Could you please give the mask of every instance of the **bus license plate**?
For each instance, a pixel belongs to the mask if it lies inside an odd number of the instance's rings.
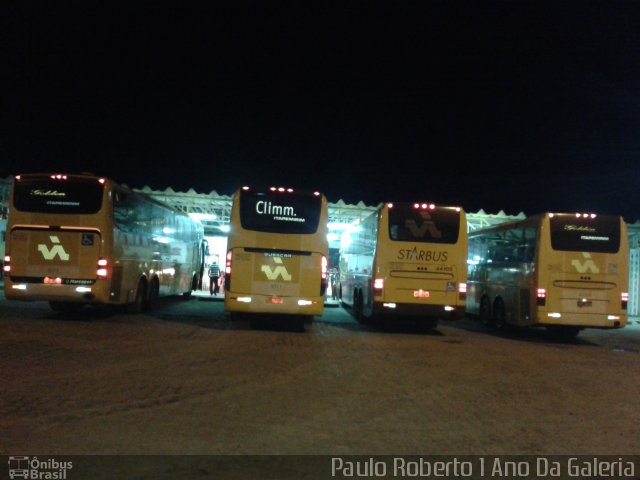
[[[429,291],[419,290],[417,290],[413,292],[414,298],[429,298],[430,294]]]
[[[284,304],[284,298],[280,297],[269,297],[267,300],[268,303],[273,304]]]

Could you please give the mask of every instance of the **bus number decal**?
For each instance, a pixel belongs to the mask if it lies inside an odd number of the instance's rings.
[[[400,249],[398,253],[398,260],[411,260],[433,262],[446,262],[448,258],[448,252],[425,250],[418,250],[416,246],[412,249]]]
[[[286,268],[283,264],[282,258],[278,257],[273,257],[273,260],[276,265],[275,269],[272,269],[270,265],[262,265],[261,270],[266,276],[270,280],[276,280],[280,275],[284,281],[292,281],[292,276],[288,272]]]
[[[69,255],[60,244],[59,238],[56,236],[50,236],[49,238],[54,245],[50,249],[44,244],[38,244],[38,250],[43,256],[45,260],[52,260],[58,255],[62,261],[69,261]]]
[[[582,256],[587,260],[581,263],[579,259],[575,259],[571,261],[571,265],[575,268],[578,273],[585,273],[590,272],[596,274],[600,273],[599,269],[592,259],[590,253],[586,252],[582,252]]]

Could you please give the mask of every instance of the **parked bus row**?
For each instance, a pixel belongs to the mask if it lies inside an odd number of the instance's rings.
[[[620,217],[607,215],[547,213],[468,233],[464,209],[428,203],[386,203],[343,236],[339,262],[338,296],[360,322],[377,318],[412,317],[434,328],[439,318],[459,319],[466,312],[477,315],[483,323],[497,327],[540,325],[570,338],[586,327],[609,328],[623,327],[627,321],[628,251],[626,225]],[[89,175],[29,174],[15,177],[11,193],[4,270],[6,298],[17,300],[48,300],[54,309],[72,310],[86,303],[129,305],[130,310],[141,311],[161,296],[181,293],[186,297],[201,284],[206,251],[202,225],[184,214],[107,179]],[[299,323],[323,314],[328,272],[327,201],[323,194],[280,187],[261,190],[244,187],[234,193],[225,265],[225,310],[233,315],[275,314]]]

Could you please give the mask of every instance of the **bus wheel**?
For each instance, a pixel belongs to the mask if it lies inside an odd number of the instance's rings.
[[[50,308],[56,312],[63,313],[74,313],[78,311],[83,305],[82,303],[67,302],[49,301]]]
[[[355,294],[354,305],[354,311],[356,320],[361,323],[365,323],[365,319],[363,311],[363,297],[361,291],[358,290]]]
[[[491,326],[491,312],[489,300],[487,297],[483,297],[481,300],[479,312],[479,319],[482,324],[486,326]]]
[[[192,291],[198,290],[198,276],[196,275],[195,274],[192,280],[191,289],[188,291],[183,293],[182,295],[185,300],[189,300],[190,299],[192,295]]]
[[[159,298],[159,281],[157,277],[154,277],[151,283],[147,305],[148,309],[155,307]]]
[[[503,331],[506,327],[506,311],[504,303],[501,299],[498,299],[494,307],[494,316],[493,321],[496,328]]]
[[[136,291],[134,302],[128,305],[127,308],[128,313],[135,314],[142,313],[145,308],[146,300],[146,284],[144,280],[140,278]]]

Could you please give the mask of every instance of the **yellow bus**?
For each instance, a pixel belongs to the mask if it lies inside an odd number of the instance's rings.
[[[624,327],[627,322],[628,278],[628,242],[626,226],[622,218],[618,216],[579,213],[573,214],[545,213],[525,219],[470,233],[469,238],[469,281],[467,301],[467,312],[478,315],[482,323],[499,328],[508,326],[544,326],[561,338],[574,338],[583,327],[614,328]]]
[[[131,312],[139,312],[151,304],[160,296],[182,293],[187,299],[199,282],[203,259],[203,226],[185,215],[146,196],[135,192],[108,179],[90,175],[44,174],[16,175],[11,189],[4,266],[4,286],[6,299],[15,300],[48,300],[54,310],[71,311],[85,304],[128,304]]]
[[[345,232],[341,241],[339,295],[343,304],[351,308],[359,321],[365,321],[374,317],[412,317],[435,329],[440,318],[453,319],[464,316],[466,288],[467,228],[465,211],[460,207],[438,206],[431,203],[386,203],[349,232]]]
[[[225,309],[234,316],[238,313],[280,314],[290,316],[285,318],[301,325],[315,316],[323,315],[324,297],[327,286],[328,243],[327,236],[328,207],[326,197],[319,192],[308,192],[281,187],[258,190],[244,186],[234,194],[230,220],[230,229],[225,270]]]

